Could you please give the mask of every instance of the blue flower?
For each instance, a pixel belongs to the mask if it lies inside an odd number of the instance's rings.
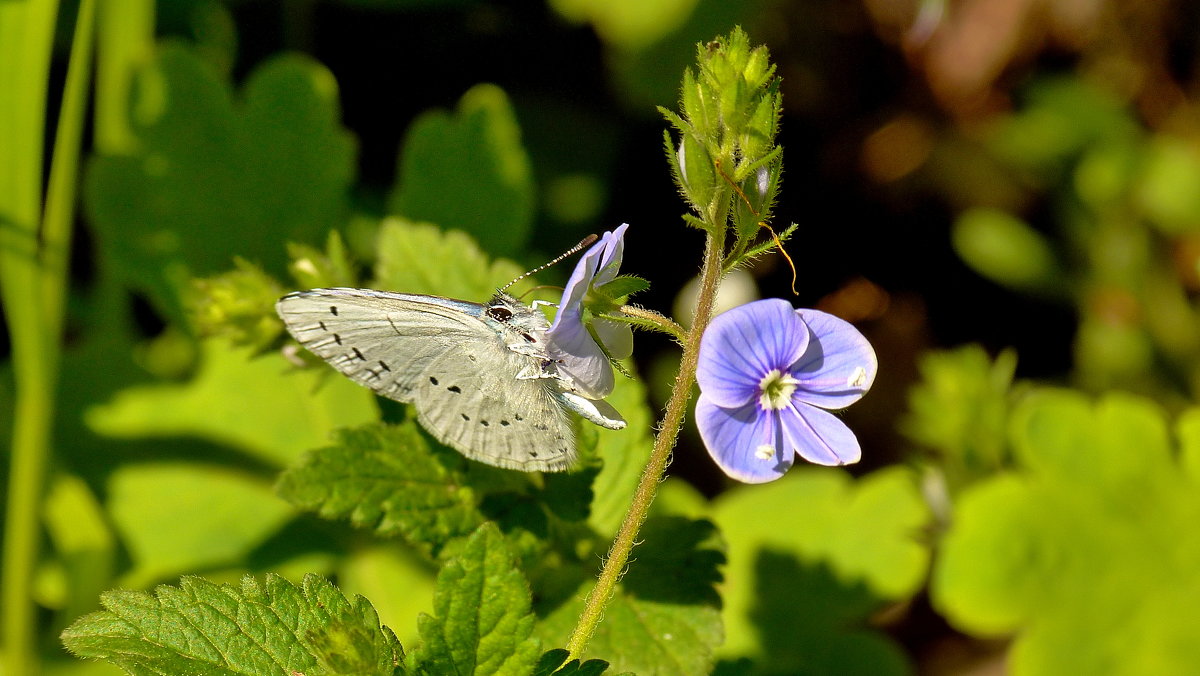
[[[858,461],[862,452],[854,434],[840,419],[826,410],[840,410],[858,400],[871,387],[877,371],[876,355],[867,340],[850,324],[827,313],[806,309],[795,310],[783,299],[767,299],[746,304],[715,317],[701,339],[697,377],[701,392],[696,408],[696,423],[709,453],[728,476],[747,483],[760,483],[780,478],[792,464],[796,453],[806,460],[823,465],[841,465]]]
[[[602,399],[612,393],[614,382],[614,376],[608,355],[619,359],[631,356],[633,345],[632,331],[627,324],[601,319],[591,320],[591,328],[607,349],[607,355],[584,324],[582,302],[588,291],[611,281],[617,276],[623,253],[623,237],[628,225],[623,224],[611,232],[607,232],[581,257],[565,287],[554,322],[546,333],[548,356],[556,362],[559,375],[573,385],[579,394],[590,399]]]

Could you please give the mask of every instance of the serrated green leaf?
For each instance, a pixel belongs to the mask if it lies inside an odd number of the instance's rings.
[[[273,494],[267,483],[236,471],[216,466],[182,462],[172,463],[122,464],[109,478],[107,506],[115,526],[129,551],[134,567],[121,581],[123,586],[142,587],[187,571],[234,564],[281,527],[293,514],[289,506]]]
[[[646,390],[641,380],[618,377],[613,394],[606,399],[626,418],[627,426],[624,430],[607,430],[584,424],[579,437],[579,446],[590,445],[603,462],[603,466],[592,487],[594,497],[587,523],[601,535],[606,537],[616,532],[627,510],[652,448],[653,442],[651,432],[654,421],[646,399]]]
[[[444,231],[429,224],[415,224],[399,218],[387,218],[380,224],[377,243],[378,254],[373,288],[438,295],[478,302],[484,301],[524,271],[514,263],[505,259],[492,260],[469,235],[458,231]],[[533,284],[524,280],[509,291],[518,295]]]
[[[1007,663],[1014,674],[1100,673],[1187,673],[1200,658],[1191,618],[1200,601],[1200,585],[1195,582],[1196,561],[1200,561],[1200,540],[1193,525],[1200,519],[1200,493],[1196,475],[1182,470],[1174,458],[1163,411],[1149,401],[1114,393],[1093,404],[1077,392],[1041,391],[1025,399],[1012,417],[1011,432],[1019,468],[963,491],[930,585],[932,602],[958,628],[981,636],[1016,634]]]
[[[540,653],[540,642],[531,636],[534,621],[528,585],[516,563],[505,539],[493,523],[483,524],[470,538],[457,557],[445,565],[439,573],[434,600],[434,616],[422,616],[420,626],[423,644],[411,655],[419,673],[436,674],[486,674],[526,676],[537,664]]]
[[[507,95],[497,85],[476,85],[462,96],[454,115],[441,111],[427,112],[413,122],[406,135],[399,164],[398,182],[389,199],[389,212],[415,221],[425,221],[469,233],[489,251],[499,255],[513,255],[520,252],[528,237],[534,213],[534,186],[528,157],[521,143],[519,127]]]
[[[599,287],[596,289],[608,297],[614,299],[618,299],[646,290],[650,287],[650,283],[646,279],[631,275],[622,275],[615,278],[611,281]]]
[[[920,588],[929,561],[929,549],[918,540],[930,517],[911,471],[899,468],[878,471],[857,481],[840,471],[796,467],[784,478],[769,485],[738,487],[719,496],[710,512],[728,543],[727,579],[737,582],[723,589],[726,641],[719,652],[724,658],[751,657],[773,672],[785,673],[805,666],[809,673],[823,672],[896,674],[906,671],[901,650],[883,635],[867,629],[869,616],[886,602],[907,598]]]
[[[607,660],[616,671],[632,671],[642,676],[708,673],[713,664],[713,652],[723,637],[720,616],[720,602],[713,584],[721,578],[717,568],[724,560],[712,523],[674,517],[653,517],[646,522],[640,537],[645,542],[634,551],[629,570],[605,611],[605,616],[589,643],[585,656]],[[587,575],[580,587],[567,595],[557,607],[544,609],[545,616],[536,631],[546,643],[559,644],[565,641],[583,608],[583,599],[594,579]],[[539,599],[546,604],[557,600]]]
[[[404,661],[403,650],[388,627],[380,625],[370,603],[360,597],[351,602],[327,581],[314,575],[306,576],[302,589],[270,573],[262,584],[247,575],[240,588],[229,585],[216,585],[196,577],[183,577],[179,587],[159,586],[154,592],[110,591],[101,596],[102,610],[79,619],[61,634],[65,645],[76,655],[107,660],[135,675],[190,674],[201,676],[294,676],[298,674],[389,674]]]
[[[298,373],[275,355],[252,358],[250,349],[229,347],[222,339],[203,340],[201,369],[190,383],[139,385],[121,391],[108,403],[91,406],[83,415],[90,429],[103,436],[125,439],[139,439],[169,436],[190,436],[230,445],[273,464],[284,465],[307,450],[327,442],[334,428],[378,420],[378,409],[371,391],[321,368]]]
[[[399,543],[387,542],[353,551],[342,559],[336,571],[339,586],[346,594],[360,594],[371,600],[383,623],[390,627],[404,645],[416,645],[418,636],[417,620],[420,613],[432,607],[433,594],[436,570],[428,561],[408,547]]]
[[[85,186],[85,205],[98,233],[99,244],[119,265],[114,266],[129,282],[150,293],[158,308],[169,316],[181,319],[177,296],[189,270],[195,274],[211,274],[227,268],[233,253],[263,265],[270,274],[283,274],[286,263],[282,240],[313,241],[344,214],[347,189],[354,177],[353,138],[339,125],[336,84],[327,70],[304,56],[281,56],[255,69],[236,104],[230,87],[196,55],[180,45],[166,45],[138,76],[132,108],[140,148],[136,154],[98,157],[92,162]]]
[[[553,649],[543,654],[531,676],[597,676],[607,671],[608,663],[598,659],[592,659],[582,663],[578,658],[568,661],[569,652],[564,649]]]
[[[471,534],[485,519],[477,507],[477,494],[464,483],[462,466],[468,461],[451,451],[440,447],[432,447],[412,420],[396,426],[372,425],[337,431],[334,444],[308,454],[300,464],[283,472],[278,485],[279,494],[299,508],[316,512],[325,518],[347,518],[357,527],[372,528],[381,536],[400,536],[435,556],[450,540]]]

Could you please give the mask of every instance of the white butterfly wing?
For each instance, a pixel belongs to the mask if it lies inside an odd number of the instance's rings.
[[[355,381],[388,398],[415,404],[421,424],[438,440],[481,462],[511,469],[553,471],[565,469],[574,461],[574,443],[570,420],[553,395],[553,384],[543,379],[518,379],[516,375],[537,359],[511,351],[499,332],[483,320],[484,305],[417,294],[401,294],[359,289],[320,289],[290,294],[279,300],[275,308],[290,332],[301,344]]]

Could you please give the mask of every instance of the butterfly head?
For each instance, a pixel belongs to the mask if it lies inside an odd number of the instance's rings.
[[[498,332],[517,338],[531,345],[540,346],[549,324],[542,312],[526,305],[505,292],[497,292],[486,305],[483,313],[487,322],[493,323]]]

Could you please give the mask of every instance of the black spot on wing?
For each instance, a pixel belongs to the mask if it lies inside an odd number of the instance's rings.
[[[334,341],[335,341],[337,345],[341,346],[343,344],[340,335],[336,333],[333,334]]]
[[[338,316],[338,311],[336,306],[330,306],[330,311],[333,316]]]
[[[436,377],[430,376],[429,379],[430,383],[435,386],[439,384],[439,383]]]
[[[353,352],[359,360],[366,361],[366,357],[362,353],[357,347],[352,347]]]
[[[447,388],[447,390],[456,394],[461,393],[461,388],[460,388],[456,385],[452,385]]]

